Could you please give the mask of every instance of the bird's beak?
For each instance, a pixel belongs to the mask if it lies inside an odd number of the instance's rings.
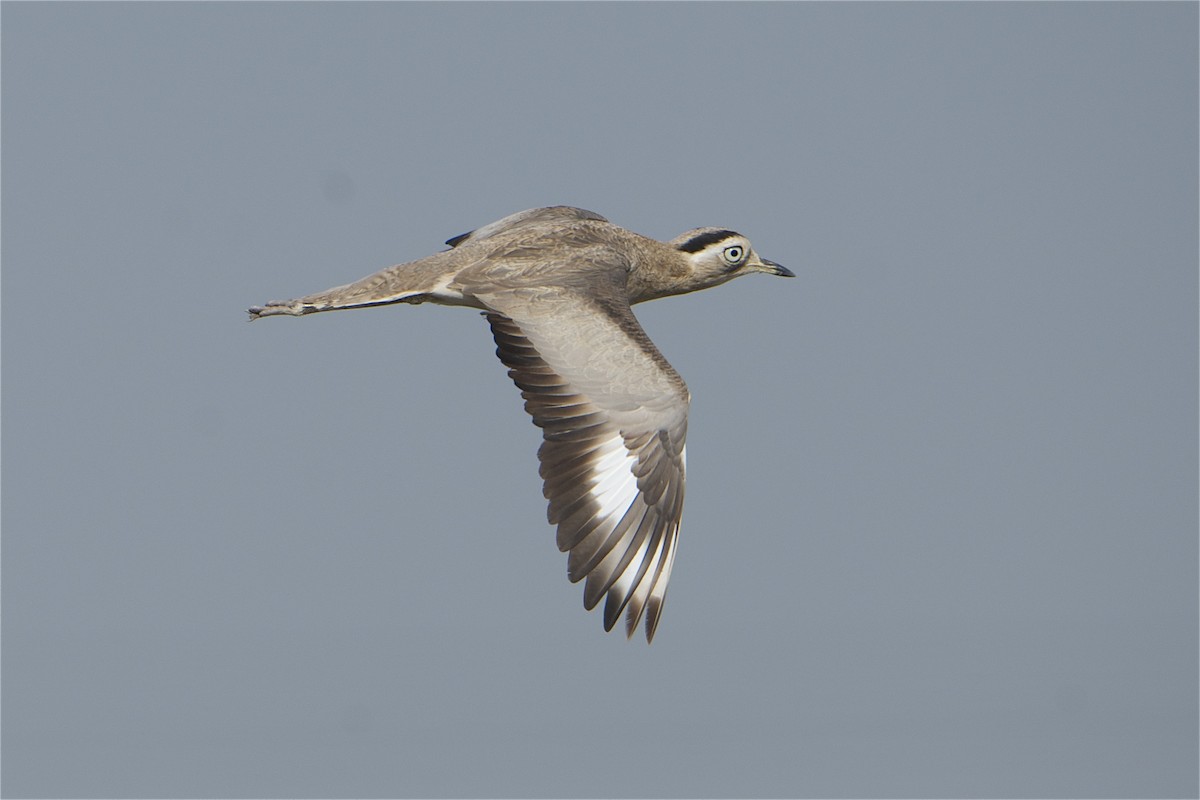
[[[795,273],[783,266],[777,263],[767,259],[760,258],[758,263],[762,266],[760,271],[770,274],[786,277],[795,277]]]

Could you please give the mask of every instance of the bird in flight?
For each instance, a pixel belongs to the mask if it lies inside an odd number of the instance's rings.
[[[722,228],[695,228],[665,243],[625,230],[590,210],[559,206],[523,211],[448,240],[449,249],[316,294],[249,308],[251,319],[406,303],[432,303],[481,309],[491,327],[499,356],[525,400],[525,407],[545,439],[538,452],[550,524],[557,526],[558,549],[567,553],[570,582],[584,581],[584,606],[591,611],[604,598],[604,628],[610,631],[623,613],[628,638],[644,617],[646,640],[651,642],[657,629],[675,554],[684,498],[686,429],[690,394],[684,382],[650,340],[631,311],[634,303],[705,289],[754,272],[794,278],[789,269],[758,256],[745,236]]]

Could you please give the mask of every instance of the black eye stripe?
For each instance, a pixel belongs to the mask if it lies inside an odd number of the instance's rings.
[[[678,245],[678,249],[684,252],[693,253],[699,252],[712,245],[733,237],[740,236],[736,232],[728,230],[719,230],[702,233]]]

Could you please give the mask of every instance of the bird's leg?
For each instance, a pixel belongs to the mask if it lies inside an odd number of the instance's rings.
[[[282,315],[299,316],[319,312],[359,307],[376,304],[380,299],[371,290],[376,279],[374,275],[355,283],[339,286],[320,292],[289,300],[268,302],[263,306],[254,306],[247,310],[252,320],[267,316]]]
[[[265,316],[283,315],[299,316],[321,310],[313,306],[305,303],[301,300],[291,300],[287,301],[275,301],[269,302],[264,306],[254,306],[248,309],[251,321]]]

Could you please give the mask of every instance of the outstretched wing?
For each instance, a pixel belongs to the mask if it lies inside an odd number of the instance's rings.
[[[652,640],[659,621],[674,557],[684,497],[686,428],[689,397],[685,384],[646,336],[626,302],[615,299],[585,297],[561,288],[530,288],[476,295],[491,311],[486,313],[498,347],[497,353],[525,398],[525,407],[545,436],[539,451],[549,522],[556,525],[559,550],[569,551],[568,576],[573,583],[585,578],[584,605],[590,610],[605,596],[604,627],[609,631],[624,611],[627,636],[631,636],[644,614],[646,640]]]

